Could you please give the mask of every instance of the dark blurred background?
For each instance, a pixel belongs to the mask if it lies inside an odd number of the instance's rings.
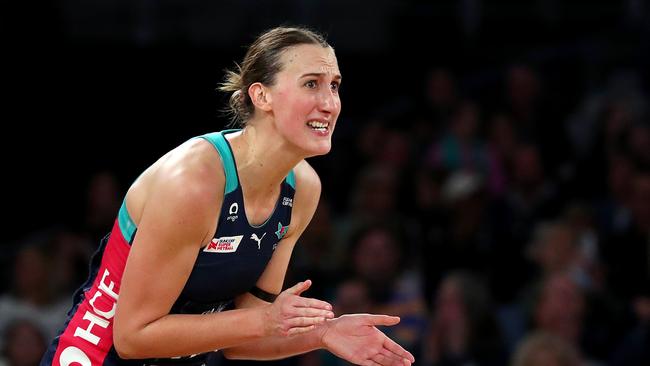
[[[73,291],[87,276],[87,259],[110,228],[129,184],[158,157],[193,136],[222,129],[229,122],[222,112],[228,97],[215,91],[226,70],[242,59],[247,45],[263,30],[279,25],[305,25],[325,33],[336,51],[344,80],[341,93],[343,107],[330,155],[309,159],[324,181],[320,208],[295,251],[287,284],[310,277],[315,283],[308,294],[334,303],[338,312],[381,312],[402,316],[401,325],[385,331],[415,354],[420,365],[650,365],[650,135],[648,95],[650,83],[650,2],[645,0],[429,1],[206,1],[100,0],[96,1],[52,0],[38,3],[18,2],[3,6],[4,116],[5,228],[0,247],[0,365],[34,365],[65,319]],[[344,364],[324,351],[278,362],[286,365],[319,366]],[[214,364],[232,364],[215,356]]]

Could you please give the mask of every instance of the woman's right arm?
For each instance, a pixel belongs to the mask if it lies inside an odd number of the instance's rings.
[[[279,311],[270,311],[265,307],[235,310],[208,314],[169,314],[170,309],[186,283],[198,254],[200,246],[210,240],[218,212],[215,208],[221,205],[224,184],[223,176],[215,178],[214,165],[190,159],[189,163],[180,164],[172,161],[161,166],[149,188],[139,221],[137,234],[131,248],[123,275],[114,323],[114,346],[121,358],[159,358],[183,356],[229,347],[270,335],[270,323],[295,321],[299,316],[282,310],[291,308],[285,306]],[[291,295],[288,300],[296,301],[297,293]],[[268,306],[283,306],[275,303]]]

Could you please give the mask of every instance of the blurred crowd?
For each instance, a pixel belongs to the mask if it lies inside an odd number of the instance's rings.
[[[321,296],[332,301],[343,312],[381,312],[402,316],[401,324],[387,331],[416,354],[419,364],[438,365],[650,365],[650,149],[649,98],[634,72],[613,71],[599,87],[582,93],[578,104],[557,109],[561,102],[545,91],[543,74],[524,63],[505,69],[502,94],[481,100],[464,96],[457,75],[442,67],[431,70],[422,100],[392,114],[376,115],[345,131],[326,167],[325,185],[338,186],[324,196],[313,222],[302,239],[292,267],[295,280],[310,275],[323,285]],[[345,204],[336,208],[342,198]]]
[[[503,72],[502,89],[487,98],[466,95],[458,80],[463,77],[446,68],[431,69],[420,99],[395,108],[372,108],[364,118],[342,116],[337,126],[332,154],[312,161],[323,181],[324,191],[315,216],[295,249],[286,284],[309,278],[315,283],[306,295],[332,302],[337,314],[363,312],[399,315],[402,323],[384,330],[416,356],[416,364],[428,366],[475,365],[650,365],[650,104],[640,78],[632,72],[611,72],[602,84],[581,92],[579,102],[568,106],[545,88],[543,73],[528,64],[517,64]],[[51,339],[62,326],[71,304],[71,294],[87,277],[88,260],[115,219],[128,182],[119,182],[115,171],[95,172],[82,199],[86,208],[71,222],[30,233],[1,253],[2,279],[0,286],[0,366],[35,366]],[[280,362],[289,366],[341,366],[342,361],[327,353],[319,351]],[[213,362],[224,365],[236,362],[216,358]]]

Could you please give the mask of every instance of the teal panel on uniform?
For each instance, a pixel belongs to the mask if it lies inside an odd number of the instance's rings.
[[[286,179],[287,183],[295,190],[295,175],[293,170],[291,170],[288,175]]]
[[[224,131],[206,134],[200,137],[204,138],[213,144],[219,153],[223,163],[226,177],[225,194],[228,194],[236,189],[238,185],[238,179],[233,156],[223,133],[233,132],[239,130],[224,130]]]
[[[123,236],[129,244],[131,243],[134,233],[136,229],[136,226],[132,220],[127,210],[126,203],[126,198],[123,202],[121,207],[119,211],[118,218],[120,228]]]

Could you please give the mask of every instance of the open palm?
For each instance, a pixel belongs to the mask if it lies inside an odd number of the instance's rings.
[[[409,366],[414,360],[413,356],[375,327],[380,325],[389,326],[399,323],[400,318],[383,315],[359,314],[348,314],[327,322],[322,338],[323,343],[328,350],[339,357],[357,365],[368,366]]]

